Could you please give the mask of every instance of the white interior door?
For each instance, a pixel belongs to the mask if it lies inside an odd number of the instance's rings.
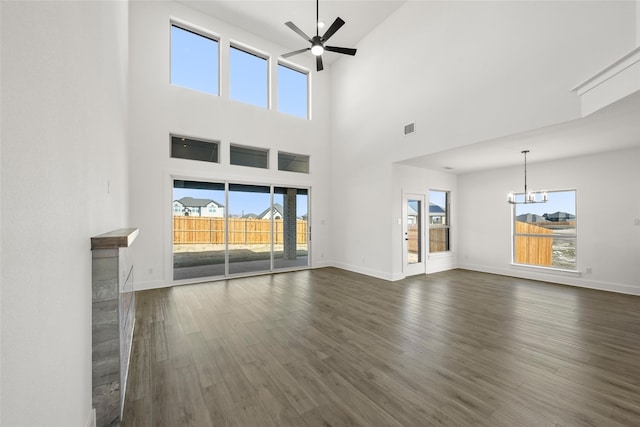
[[[404,272],[407,276],[425,273],[425,222],[425,195],[405,193],[403,199],[403,252]]]

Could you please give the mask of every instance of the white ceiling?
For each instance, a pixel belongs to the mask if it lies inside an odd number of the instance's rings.
[[[300,36],[284,25],[286,21],[291,21],[310,36],[315,35],[316,5],[315,0],[286,0],[282,1],[264,0],[178,0],[179,2],[199,11],[227,22],[285,47],[292,51],[304,48],[308,45]],[[326,28],[319,30],[321,35],[338,16],[347,23],[331,38],[331,46],[351,47],[356,48],[359,41],[403,4],[407,0],[321,0],[319,4],[319,18],[326,23]],[[331,63],[343,55],[328,52],[322,57],[325,63]]]
[[[523,164],[522,149],[530,150],[527,161],[531,163],[617,150],[640,145],[640,91],[585,118],[545,128],[406,160],[399,163],[432,169],[447,170],[458,174]],[[316,4],[313,0],[177,0],[187,6],[265,38],[292,51],[306,47],[305,41],[283,24],[291,20],[308,35],[315,34]],[[320,18],[328,27],[338,16],[347,22],[331,39],[331,45],[357,48],[358,42],[408,0],[320,0]],[[330,64],[344,55],[327,52],[323,57],[325,64]]]
[[[640,91],[639,91],[584,118],[523,133],[481,142],[454,149],[406,160],[398,163],[436,170],[446,170],[453,173],[461,174],[522,164],[523,160],[522,150],[531,150],[526,159],[528,163],[533,163],[580,156],[640,146]]]

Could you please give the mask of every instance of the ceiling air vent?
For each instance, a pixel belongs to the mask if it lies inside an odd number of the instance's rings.
[[[413,122],[414,123],[410,123],[404,126],[404,134],[405,136],[411,134],[415,132],[415,123]]]

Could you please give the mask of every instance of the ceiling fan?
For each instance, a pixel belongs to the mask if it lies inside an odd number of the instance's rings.
[[[281,56],[285,58],[296,55],[310,50],[312,54],[316,56],[316,65],[317,71],[323,71],[323,66],[322,55],[325,50],[328,51],[354,56],[358,49],[330,46],[324,46],[329,39],[334,34],[346,23],[338,16],[324,34],[323,36],[319,36],[319,0],[316,0],[316,36],[310,37],[291,21],[286,22],[285,25],[287,26],[311,44],[311,46],[306,48],[287,53]]]

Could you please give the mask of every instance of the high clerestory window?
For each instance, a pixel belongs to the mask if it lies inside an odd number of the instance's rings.
[[[305,119],[309,117],[308,108],[309,78],[309,73],[301,71],[291,66],[278,63],[278,77],[277,81],[278,89],[278,111],[300,117]]]
[[[577,238],[576,190],[566,190],[562,191],[547,191],[548,199],[547,203],[529,204],[513,204],[513,263],[518,264],[574,271],[577,270],[576,244]],[[514,195],[517,201],[524,201],[524,193]]]
[[[171,24],[171,63],[170,78],[171,84],[209,93],[215,95],[219,95],[219,42],[211,36],[207,36],[190,29],[184,28],[175,24]]]
[[[266,57],[243,47],[238,47],[232,45],[230,49],[230,56],[229,61],[230,99],[250,104],[260,107],[268,108],[268,61]]]

